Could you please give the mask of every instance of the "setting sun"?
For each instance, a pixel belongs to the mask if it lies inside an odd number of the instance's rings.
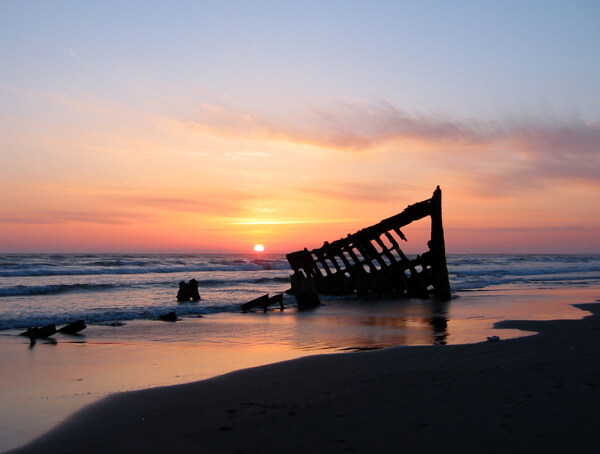
[[[254,247],[254,251],[257,252],[263,252],[265,248],[264,247],[262,244],[256,244]]]

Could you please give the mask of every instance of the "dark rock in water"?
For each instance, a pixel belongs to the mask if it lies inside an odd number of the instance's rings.
[[[51,324],[41,327],[30,327],[24,332],[19,335],[26,336],[30,338],[30,339],[35,338],[41,339],[42,338],[47,338],[53,335],[57,332],[55,324]]]
[[[175,312],[173,311],[159,316],[157,320],[173,322],[177,321],[177,316]]]
[[[191,279],[188,284],[184,281],[179,281],[179,289],[177,295],[177,299],[179,302],[194,301],[198,301],[201,299],[198,288],[199,283],[196,279]]]
[[[191,279],[188,284],[188,286],[190,293],[191,299],[194,301],[199,301],[201,298],[199,294],[199,283],[196,279]]]
[[[87,326],[84,321],[85,320],[78,320],[74,322],[63,327],[59,329],[58,328],[58,332],[66,334],[76,334],[86,328]]]
[[[180,302],[187,301],[191,300],[190,299],[187,282],[183,281],[180,281],[178,285],[179,285],[179,289],[177,295],[177,300]]]

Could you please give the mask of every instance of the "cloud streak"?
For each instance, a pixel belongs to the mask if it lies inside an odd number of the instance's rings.
[[[232,225],[278,225],[301,224],[321,224],[342,223],[352,221],[352,219],[314,219],[310,220],[304,219],[305,220],[299,219],[293,220],[287,219],[274,219],[270,220],[252,220],[233,222],[229,223]]]
[[[111,201],[119,203],[129,207],[133,207],[174,212],[182,212],[202,214],[228,215],[242,211],[240,204],[242,197],[228,197],[223,195],[209,194],[203,194],[202,197],[195,198],[189,197],[174,197],[154,195],[128,194],[114,195],[109,197]]]
[[[376,203],[387,203],[401,199],[407,188],[407,185],[398,185],[394,186],[390,184],[375,184],[351,182],[338,180],[339,181],[329,181],[325,187],[312,187],[312,186],[300,188],[299,191],[314,197],[334,199],[346,202],[363,202],[371,204]]]
[[[81,223],[107,225],[128,225],[143,222],[149,222],[155,220],[154,216],[143,214],[136,214],[121,212],[109,212],[105,211],[99,212],[55,210],[42,210],[33,212],[8,214],[0,218],[0,224],[46,225],[74,223]]]
[[[368,152],[384,146],[393,147],[400,153],[418,150],[420,156],[435,165],[439,163],[440,170],[460,173],[467,170],[476,179],[478,174],[490,177],[484,168],[492,169],[492,180],[504,181],[505,186],[522,186],[525,178],[529,186],[540,184],[547,180],[565,179],[576,180],[596,185],[600,184],[600,123],[576,119],[561,122],[535,119],[507,119],[492,121],[450,118],[438,115],[422,115],[410,114],[386,102],[336,101],[324,107],[315,108],[294,119],[284,119],[265,114],[247,112],[224,104],[201,104],[186,123],[189,127],[209,133],[261,140],[293,142],[331,150],[355,152]]]

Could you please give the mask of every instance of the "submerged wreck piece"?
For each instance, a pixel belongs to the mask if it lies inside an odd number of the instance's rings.
[[[247,312],[252,309],[259,307],[266,311],[268,307],[275,304],[279,305],[281,310],[284,310],[283,298],[283,294],[279,294],[269,297],[268,293],[263,295],[241,305],[242,312]]]
[[[32,339],[44,339],[49,337],[53,335],[57,332],[55,324],[51,324],[40,327],[30,327],[24,332],[20,333],[21,336],[26,336]]]
[[[298,251],[285,255],[294,272],[291,278],[291,293],[295,295],[300,309],[320,305],[318,294],[335,295],[356,294],[360,296],[377,295],[389,295],[408,298],[426,298],[433,297],[443,300],[451,299],[451,292],[447,269],[441,207],[441,190],[438,186],[430,199],[410,205],[401,213],[331,243],[326,242],[318,249]],[[399,247],[399,240],[408,241],[400,228],[426,217],[431,217],[431,237],[427,244],[429,250],[410,260]]]
[[[60,333],[73,335],[78,333],[87,327],[87,326],[84,321],[85,320],[78,320],[70,324],[66,325],[58,330]]]

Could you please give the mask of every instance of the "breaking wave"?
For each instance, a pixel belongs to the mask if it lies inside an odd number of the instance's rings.
[[[289,264],[284,260],[255,260],[253,261],[225,262],[201,263],[194,264],[186,263],[174,263],[162,264],[155,262],[142,262],[136,263],[115,261],[103,262],[92,262],[84,264],[66,265],[49,264],[45,263],[26,265],[19,264],[13,265],[0,264],[0,277],[24,277],[31,276],[35,277],[52,276],[101,275],[125,274],[129,275],[142,274],[160,274],[189,273],[210,271],[227,272],[277,270],[283,270],[290,269]]]

